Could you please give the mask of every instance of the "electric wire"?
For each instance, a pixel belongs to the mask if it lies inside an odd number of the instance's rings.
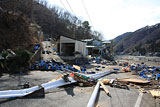
[[[66,0],[67,3],[70,9],[75,16],[76,16],[76,15],[68,1],[69,0]]]
[[[63,6],[66,11],[67,11],[67,9],[63,2],[60,0],[60,2]]]
[[[94,27],[92,21],[88,12],[85,4],[83,0],[82,1],[82,3],[87,15],[92,25],[94,31]]]

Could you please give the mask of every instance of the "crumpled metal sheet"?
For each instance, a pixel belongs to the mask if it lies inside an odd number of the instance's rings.
[[[95,74],[88,75],[88,77],[92,77],[98,79],[104,76],[114,72],[114,71],[109,70],[109,71],[99,73]]]
[[[27,89],[16,90],[12,90],[0,91],[0,98],[5,98],[18,97],[22,97],[27,95],[31,93],[40,89],[40,88],[39,86],[35,86]],[[62,79],[59,79],[55,81],[47,83],[41,84],[41,85],[44,89],[46,91],[50,89],[65,85],[77,82],[77,80],[76,82],[73,78],[69,77],[70,82],[66,82]],[[112,73],[112,71],[105,71],[107,72],[102,72],[102,73],[87,75],[90,77],[97,78],[95,79],[100,78],[101,78],[101,77],[106,75]]]
[[[12,90],[0,91],[0,98],[5,98],[18,97],[22,97],[27,95],[35,91],[40,89],[40,87],[39,86],[35,86],[27,89],[16,90]],[[69,79],[71,82],[65,82],[63,79],[59,79],[53,82],[45,83],[40,85],[44,88],[45,92],[46,91],[50,89],[65,85],[77,82],[72,78],[70,76]]]

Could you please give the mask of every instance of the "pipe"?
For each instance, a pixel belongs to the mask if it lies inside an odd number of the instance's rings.
[[[87,107],[94,107],[96,98],[99,91],[99,88],[100,84],[101,83],[97,82],[96,86],[93,92],[87,105]]]

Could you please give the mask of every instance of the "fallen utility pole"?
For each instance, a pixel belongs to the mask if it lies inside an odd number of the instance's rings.
[[[97,83],[91,97],[90,98],[89,103],[88,101],[87,107],[94,107],[95,106],[95,102],[97,97],[98,91],[99,93],[99,89],[100,83],[98,81]]]

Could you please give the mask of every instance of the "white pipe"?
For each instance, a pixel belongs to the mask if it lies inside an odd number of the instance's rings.
[[[99,90],[99,86],[100,86],[99,82],[97,82],[96,86],[93,92],[91,97],[90,98],[89,103],[88,101],[87,107],[94,107],[96,98],[97,98],[97,95]]]

